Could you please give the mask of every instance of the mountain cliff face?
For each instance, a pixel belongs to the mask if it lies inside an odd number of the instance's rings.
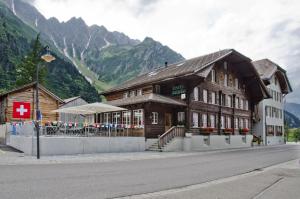
[[[0,81],[0,92],[2,91],[9,90],[15,87],[16,77],[16,66],[20,63],[22,59],[31,49],[31,43],[35,38],[38,33],[29,26],[23,23],[15,14],[15,10],[11,10],[0,0]],[[89,102],[99,101],[99,96],[95,88],[91,86],[70,62],[66,61],[59,56],[55,55],[56,59],[54,63],[47,64],[48,73],[46,79],[46,87],[61,98],[66,98],[80,95]]]
[[[293,114],[287,111],[284,111],[285,123],[289,128],[299,128],[300,126],[300,119]]]
[[[181,55],[175,52],[168,47],[150,38],[146,38],[142,41],[132,39],[122,33],[114,31],[114,32],[109,31],[103,26],[94,25],[88,27],[82,18],[72,18],[66,22],[60,22],[55,18],[46,19],[36,8],[20,0],[4,0],[16,16],[37,30],[41,32],[45,39],[49,41],[56,47],[58,51],[69,59],[86,78],[92,84],[99,90],[104,90],[108,88],[112,85],[121,83],[124,81],[132,78],[139,74],[153,70],[154,68],[163,65],[167,60],[170,64],[184,59]]]

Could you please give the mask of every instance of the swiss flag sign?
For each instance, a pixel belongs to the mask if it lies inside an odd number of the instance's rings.
[[[31,111],[31,106],[30,102],[13,102],[13,118],[18,119],[30,119]]]

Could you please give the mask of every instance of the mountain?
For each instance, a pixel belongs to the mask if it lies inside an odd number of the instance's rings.
[[[285,110],[291,113],[297,117],[300,118],[300,104],[294,103],[286,103],[285,106]]]
[[[36,30],[26,24],[16,16],[14,10],[12,11],[0,0],[0,80],[0,92],[2,91],[9,90],[15,87],[16,77],[16,66],[20,63],[23,58],[31,49],[32,42],[35,38],[37,34]],[[70,62],[65,60],[61,57],[56,52],[52,52],[56,58],[56,60],[46,66],[48,71],[45,84],[44,86],[60,97],[63,98],[67,98],[80,95],[86,100],[90,102],[99,101],[99,95],[96,89],[92,86],[89,83]],[[47,44],[47,41],[43,41],[44,44]]]
[[[20,0],[4,0],[16,16],[35,29],[41,32],[44,39],[50,42],[56,47],[57,51],[69,59],[85,77],[87,80],[99,90],[105,90],[113,85],[121,83],[138,75],[152,70],[156,67],[162,66],[166,61],[172,63],[180,61],[184,59],[181,55],[151,38],[146,38],[142,41],[132,39],[120,32],[107,30],[104,26],[93,25],[89,27],[82,18],[72,18],[66,22],[60,22],[55,18],[46,19],[36,8],[31,5]]]
[[[284,115],[285,119],[285,124],[287,124],[289,128],[299,128],[300,126],[300,119],[293,114],[287,111],[284,111],[285,117]]]

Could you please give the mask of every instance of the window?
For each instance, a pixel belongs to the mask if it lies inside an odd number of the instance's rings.
[[[133,113],[133,125],[138,128],[142,128],[144,123],[143,116],[143,110],[141,109],[137,109],[139,110],[134,110]]]
[[[211,102],[212,104],[216,104],[216,92],[211,92]]]
[[[249,123],[248,119],[245,119],[245,128],[249,129]]]
[[[211,72],[211,79],[212,83],[215,83],[216,81],[216,73],[214,69],[212,69]]]
[[[152,112],[152,124],[158,124],[158,112]]]
[[[227,71],[228,67],[228,66],[227,62],[224,62],[224,70]]]
[[[131,122],[131,111],[123,111],[122,123],[125,125],[125,128],[130,128]]]
[[[110,113],[104,113],[104,122],[105,124],[109,124],[111,122],[111,118],[110,115],[111,117]]]
[[[177,114],[178,118],[177,117],[178,121],[179,122],[184,122],[185,120],[185,112],[178,112],[178,116]]]
[[[128,98],[129,97],[129,93],[127,92],[126,92],[123,94],[123,98]]]
[[[227,87],[228,85],[228,77],[226,73],[224,76],[224,86]]]
[[[238,108],[243,109],[244,109],[244,100],[242,99],[240,99],[240,107]]]
[[[207,114],[202,114],[202,127],[206,128],[207,126]]]
[[[194,90],[193,94],[194,92],[194,99],[195,101],[199,101],[199,88],[197,87],[195,87]]]
[[[210,115],[210,127],[215,128],[215,115]]]
[[[138,89],[137,92],[137,96],[141,96],[142,94],[142,89]]]
[[[239,104],[240,106],[239,102],[240,104],[239,99],[239,97],[236,97],[235,107],[236,105],[236,107],[234,108],[239,109]]]
[[[239,128],[242,128],[240,129],[244,128],[243,121],[243,119],[239,119],[240,125],[239,123]]]
[[[225,127],[225,117],[223,116],[221,116],[221,129],[224,129]]]
[[[232,107],[232,96],[228,95],[227,98],[227,105],[228,107]]]
[[[206,103],[208,102],[208,91],[204,89],[203,92],[203,102]]]
[[[158,94],[160,94],[160,85],[155,85],[155,91],[154,92]]]
[[[249,110],[249,105],[248,100],[245,100],[245,108],[244,106],[245,110],[249,111],[247,110]]]
[[[130,97],[134,97],[136,95],[136,91],[134,90],[132,91],[130,91]]]
[[[237,89],[238,91],[239,87],[239,82],[238,78],[235,78],[235,89]]]
[[[221,104],[222,106],[226,106],[226,96],[227,95],[223,94],[221,96]]]
[[[234,128],[237,129],[239,128],[239,123],[238,118],[235,118]]]
[[[198,116],[200,114],[197,113],[193,113],[193,127],[195,128],[199,127],[198,120],[199,119]]]
[[[229,117],[227,117],[227,128],[231,128],[231,118]]]
[[[120,112],[114,112],[113,115],[113,124],[117,125],[121,123],[121,121],[120,123],[121,119]]]

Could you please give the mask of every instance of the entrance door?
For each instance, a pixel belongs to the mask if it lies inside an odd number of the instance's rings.
[[[165,113],[165,132],[171,128],[172,126],[172,114],[168,113]]]

